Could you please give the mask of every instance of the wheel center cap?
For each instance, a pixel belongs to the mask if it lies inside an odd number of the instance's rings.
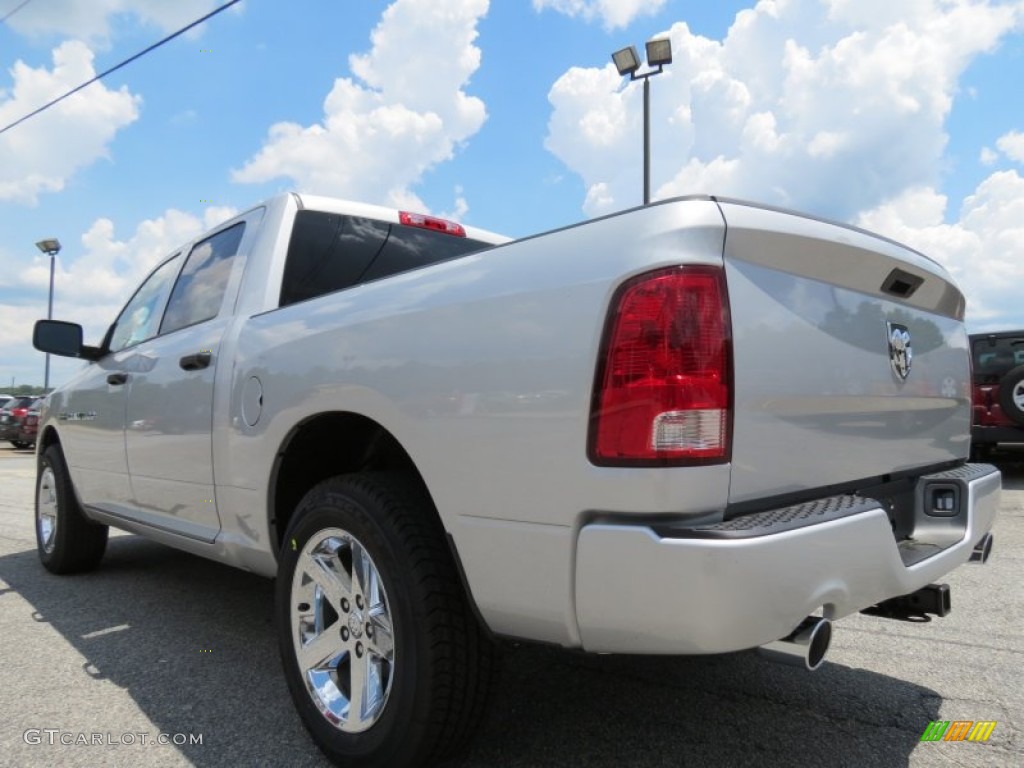
[[[363,633],[363,629],[364,619],[361,611],[353,611],[348,618],[348,627],[353,637],[360,638]]]

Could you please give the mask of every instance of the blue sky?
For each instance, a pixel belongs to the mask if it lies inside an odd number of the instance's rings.
[[[282,190],[298,189],[426,210],[517,237],[638,204],[641,196],[640,86],[624,84],[610,64],[610,51],[658,36],[671,36],[676,61],[651,83],[654,197],[698,192],[736,195],[865,225],[923,250],[947,266],[969,294],[969,329],[1024,327],[1024,106],[1019,94],[1024,65],[1024,1],[1012,0],[763,0],[759,3],[681,0],[413,0],[347,2],[306,0],[301,4],[247,0],[48,111],[0,136],[0,392],[11,383],[41,383],[43,360],[29,345],[31,323],[46,312],[48,263],[32,245],[43,237],[60,237],[54,315],[83,322],[95,340],[146,271],[175,246],[234,212]],[[33,0],[0,26],[0,127],[219,5],[213,0]],[[60,383],[78,364],[55,359],[50,383]],[[0,0],[0,19],[21,1]]]

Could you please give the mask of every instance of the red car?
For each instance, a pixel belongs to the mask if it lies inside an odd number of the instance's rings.
[[[975,454],[984,457],[999,443],[1024,443],[1024,330],[971,335],[973,370],[973,403],[972,448]]]
[[[27,448],[34,444],[35,440],[34,434],[29,442],[24,441],[21,434],[22,423],[31,408],[39,402],[40,398],[31,396],[16,397],[0,410],[0,440],[7,440],[13,444],[15,448]]]
[[[37,401],[25,415],[21,421],[17,436],[17,441],[12,441],[15,447],[30,448],[35,446],[37,437],[41,402]]]

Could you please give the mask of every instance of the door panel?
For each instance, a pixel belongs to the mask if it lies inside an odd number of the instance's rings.
[[[246,221],[237,221],[194,244],[178,275],[161,319],[159,335],[137,346],[142,363],[132,374],[127,403],[125,443],[137,518],[142,522],[206,541],[213,541],[220,530],[215,496],[212,445],[213,407],[219,344],[227,328],[244,265],[241,248],[246,234]],[[262,218],[262,211],[249,214],[249,222]],[[250,241],[256,228],[248,227]]]
[[[227,323],[227,319],[217,319],[151,340],[140,346],[147,363],[145,372],[133,372],[128,396],[126,440],[128,463],[135,503],[143,517],[184,535],[213,540],[220,528],[215,502],[212,457],[212,409],[218,345]],[[209,364],[197,368],[190,358],[209,353]],[[182,368],[182,358],[191,369]]]
[[[56,409],[62,447],[79,499],[85,504],[111,510],[128,503],[131,496],[124,437],[126,386],[109,384],[108,377],[121,371],[121,355],[110,355],[83,371],[75,384],[64,391]]]
[[[124,513],[132,500],[125,445],[126,399],[132,376],[145,370],[148,361],[138,354],[138,344],[156,334],[158,319],[162,313],[180,264],[176,253],[154,269],[133,295],[111,327],[106,344],[111,352],[82,371],[75,381],[63,389],[61,403],[55,403],[63,448],[79,498],[83,503],[117,513]]]

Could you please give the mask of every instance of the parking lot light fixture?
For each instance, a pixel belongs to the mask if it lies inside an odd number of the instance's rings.
[[[672,62],[671,40],[667,38],[652,39],[646,43],[646,55],[648,66],[660,68]]]
[[[650,203],[650,97],[649,78],[662,72],[664,66],[672,62],[671,42],[669,38],[656,38],[645,43],[648,71],[637,74],[640,63],[635,47],[631,46],[618,50],[611,55],[618,72],[621,76],[629,76],[631,81],[642,79],[644,84],[643,95],[644,104],[643,123],[644,127],[643,160],[644,179],[643,200],[645,205]]]
[[[620,75],[624,76],[628,75],[632,76],[640,66],[640,61],[635,47],[631,46],[617,51],[612,54],[613,61]]]
[[[42,240],[36,243],[37,249],[50,256],[50,269],[49,292],[47,319],[52,319],[54,284],[55,256],[61,251],[61,244],[57,238]],[[50,356],[48,352],[45,357],[44,390],[45,394],[49,392]]]

